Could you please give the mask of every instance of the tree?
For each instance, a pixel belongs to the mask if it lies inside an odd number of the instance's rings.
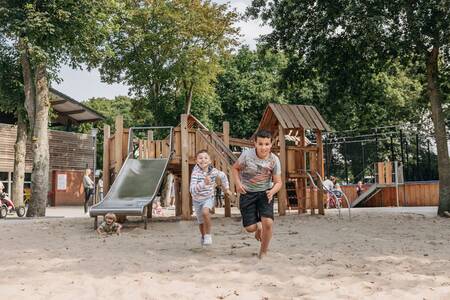
[[[218,77],[218,81],[216,85],[216,92],[220,100],[222,106],[223,118],[230,122],[233,135],[241,137],[249,137],[255,132],[266,106],[270,103],[288,103],[279,87],[282,72],[286,66],[286,59],[283,54],[260,50],[256,51],[250,50],[247,46],[243,46],[229,59],[223,61],[224,69],[223,73]],[[216,124],[217,128],[221,128],[221,124]]]
[[[27,213],[28,216],[44,216],[47,201],[49,169],[48,128],[49,96],[48,85],[61,63],[69,63],[74,67],[80,66],[82,62],[92,66],[99,62],[103,55],[99,48],[101,44],[108,36],[113,27],[111,15],[118,7],[114,0],[80,0],[75,2],[62,0],[34,1],[0,0],[0,34],[5,37],[16,49],[20,56],[20,63],[22,68],[25,99],[25,107],[29,121],[33,156],[32,189],[32,201]]]
[[[25,171],[25,163],[27,132],[27,124],[26,113],[23,105],[24,101],[23,86],[21,75],[21,70],[16,59],[18,56],[13,47],[7,45],[6,40],[0,36],[0,111],[4,113],[13,113],[17,118],[17,131],[16,142],[14,146],[14,164],[12,190],[11,196],[16,208],[24,205],[23,199],[24,195],[23,191]]]
[[[439,192],[440,198],[438,215],[446,215],[450,208],[450,162],[448,152],[445,118],[443,112],[440,68],[448,68],[450,56],[450,4],[444,0],[423,0],[407,1],[403,0],[383,1],[351,1],[347,0],[335,1],[302,1],[288,0],[274,1],[259,0],[254,2],[248,12],[251,16],[260,16],[274,28],[273,32],[265,37],[266,42],[286,51],[291,58],[295,58],[303,68],[324,67],[324,62],[334,67],[330,71],[351,70],[355,71],[347,74],[349,80],[369,71],[382,70],[386,62],[397,59],[404,63],[410,61],[421,63],[422,67],[429,105],[431,109],[437,145],[440,186]],[[339,59],[346,56],[352,60],[345,60],[348,65],[339,64]],[[336,55],[337,59],[335,64],[331,63]]]
[[[173,1],[158,0],[144,2],[126,1],[128,9],[119,17],[122,23],[119,31],[111,37],[110,43],[113,50],[103,64],[100,71],[104,79],[109,82],[123,82],[130,86],[140,105],[154,112],[156,122],[164,121],[182,112],[191,113],[192,104],[196,95],[204,98],[220,71],[219,59],[228,52],[230,46],[234,44],[237,31],[233,26],[238,16],[232,11],[228,11],[228,6],[215,4],[210,1],[196,0],[179,0]],[[214,95],[209,94],[206,98],[215,99]]]

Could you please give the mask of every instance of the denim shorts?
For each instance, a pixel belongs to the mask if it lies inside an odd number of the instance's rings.
[[[206,207],[210,209],[210,210],[213,209],[214,205],[214,198],[209,198],[204,200],[198,201],[194,200],[193,202],[195,213],[197,218],[198,224],[203,224],[204,222],[203,216],[202,213],[203,208]]]

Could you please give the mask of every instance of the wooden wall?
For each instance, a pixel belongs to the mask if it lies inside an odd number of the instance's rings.
[[[437,206],[439,201],[439,185],[438,181],[432,181],[430,182],[409,182],[399,186],[399,206]],[[380,207],[395,206],[397,205],[396,194],[396,187],[386,187],[365,203],[362,205],[365,207]],[[356,185],[348,185],[341,187],[351,202],[356,199]],[[366,189],[371,185],[365,185]]]
[[[91,169],[93,166],[93,141],[90,135],[84,134],[49,130],[50,170],[57,169],[84,170],[88,164]],[[13,172],[14,156],[14,146],[16,139],[16,127],[8,124],[0,124],[0,171]],[[32,163],[31,144],[27,142],[26,168],[26,172],[31,172],[32,168]]]
[[[80,205],[84,202],[82,184],[83,171],[86,167],[93,168],[94,151],[93,148],[93,140],[90,135],[84,134],[49,130],[49,148],[50,158],[49,191],[49,202],[53,205]],[[16,139],[16,127],[12,125],[0,123],[0,171],[5,172],[12,172],[14,161],[14,146]],[[56,191],[54,184],[54,176],[58,173],[66,173],[68,189],[64,191]],[[28,141],[27,147],[25,171],[29,174],[32,170],[32,160],[31,145]]]

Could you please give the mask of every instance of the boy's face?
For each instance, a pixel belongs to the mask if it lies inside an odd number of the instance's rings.
[[[267,158],[271,151],[272,143],[272,142],[270,138],[258,137],[257,138],[255,142],[255,147],[257,155],[261,158]]]
[[[114,219],[109,217],[105,219],[105,222],[109,225],[111,225],[114,221]]]
[[[210,159],[209,155],[206,153],[201,153],[197,155],[197,164],[204,170],[206,169],[211,162]]]

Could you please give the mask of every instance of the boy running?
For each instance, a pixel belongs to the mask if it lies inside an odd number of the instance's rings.
[[[260,250],[258,258],[261,258],[267,254],[270,241],[272,237],[272,228],[274,216],[273,207],[273,196],[279,191],[282,186],[281,175],[281,167],[279,159],[275,154],[271,153],[272,141],[271,133],[265,130],[261,130],[256,134],[255,141],[255,148],[244,151],[239,158],[237,162],[233,165],[232,172],[235,179],[237,190],[240,194],[240,209],[243,221],[243,225],[247,232],[255,232],[255,238],[261,242]]]
[[[197,163],[194,167],[192,172],[190,186],[190,190],[196,215],[198,222],[201,235],[201,245],[212,245],[211,228],[211,223],[210,210],[214,208],[215,204],[215,199],[214,194],[216,177],[220,177],[227,194],[232,194],[229,190],[229,182],[225,174],[217,169],[212,167],[210,157],[206,150],[201,150],[196,154]]]

